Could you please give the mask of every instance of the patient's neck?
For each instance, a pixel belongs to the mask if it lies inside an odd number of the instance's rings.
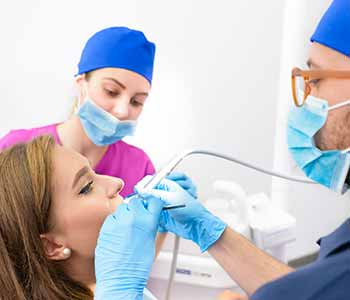
[[[64,267],[65,272],[73,279],[82,283],[88,287],[93,291],[94,291],[96,283],[95,271],[94,266],[94,258],[85,258],[73,256],[65,262]]]

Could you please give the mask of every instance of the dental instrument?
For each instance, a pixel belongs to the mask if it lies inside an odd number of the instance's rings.
[[[169,210],[173,209],[182,208],[186,206],[185,204],[180,204],[176,205],[170,205],[165,207],[164,206],[162,210]],[[133,193],[129,195],[124,199],[124,203],[129,203],[130,200],[137,195],[138,195],[137,193]]]

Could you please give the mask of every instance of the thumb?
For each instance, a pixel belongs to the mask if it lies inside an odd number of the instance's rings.
[[[145,199],[150,198],[157,198],[157,199],[162,201],[166,204],[170,204],[174,201],[171,201],[172,197],[172,194],[169,192],[161,190],[151,189],[153,190],[149,190],[141,191],[138,195]]]
[[[174,171],[170,173],[166,178],[171,180],[173,181],[184,180],[186,179],[186,175],[182,172]]]
[[[166,203],[160,198],[154,197],[148,197],[144,200],[146,200],[148,204],[147,207],[148,210],[151,214],[159,216],[163,208]]]
[[[131,198],[128,204],[128,206],[129,210],[136,214],[142,213],[146,211],[145,205],[142,198],[140,197],[134,197],[132,198]]]
[[[151,180],[153,177],[152,175],[148,175],[146,176],[142,179],[134,186],[134,190],[136,193],[145,188],[143,187],[148,184]]]

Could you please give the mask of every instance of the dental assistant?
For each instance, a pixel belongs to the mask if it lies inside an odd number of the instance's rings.
[[[62,123],[28,129],[12,130],[0,140],[0,150],[19,142],[26,142],[40,135],[49,134],[53,136],[57,143],[72,148],[87,158],[97,173],[121,178],[126,183],[121,196],[126,196],[132,192],[135,184],[146,175],[154,173],[155,169],[150,159],[144,151],[123,141],[122,139],[135,133],[137,122],[145,104],[151,88],[155,53],[155,44],[149,41],[142,32],[124,27],[110,27],[102,30],[94,34],[87,42],[82,52],[75,80],[79,92],[77,113]]]
[[[318,241],[320,252],[317,261],[302,268],[295,270],[273,258],[236,232],[234,228],[229,228],[218,218],[214,216],[175,182],[165,179],[154,189],[146,193],[136,187],[141,197],[156,197],[167,204],[186,203],[185,208],[162,212],[160,216],[160,227],[196,243],[203,252],[208,251],[249,296],[250,300],[345,300],[350,298],[350,219],[345,220],[343,224],[332,233]],[[334,0],[322,18],[311,38],[312,45],[308,62],[309,70],[293,69],[292,74],[293,100],[295,107],[290,110],[287,129],[288,147],[292,156],[307,177],[337,193],[345,193],[350,187],[349,169],[350,163],[350,100],[350,0]],[[138,276],[133,273],[135,285],[129,283],[128,288],[141,285],[137,282]],[[297,78],[303,81],[301,92],[295,83]],[[140,254],[136,253],[130,262]]]
[[[110,27],[97,32],[88,40],[82,52],[75,80],[79,93],[78,102],[75,113],[67,120],[61,123],[28,129],[12,130],[0,140],[0,150],[21,142],[27,142],[38,136],[45,135],[51,135],[57,143],[72,149],[86,157],[97,174],[111,176],[123,179],[125,186],[120,194],[124,197],[132,193],[135,185],[146,175],[154,174],[155,170],[152,162],[146,153],[141,149],[123,141],[124,137],[134,135],[137,125],[137,121],[142,112],[150,91],[152,82],[155,52],[155,44],[149,41],[142,32],[124,27]],[[167,177],[176,181],[196,198],[196,190],[190,179],[184,173],[174,172]],[[157,253],[165,239],[165,233],[159,233],[157,241]]]

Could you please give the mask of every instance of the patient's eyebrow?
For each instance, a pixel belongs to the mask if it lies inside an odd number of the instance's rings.
[[[85,166],[77,172],[74,179],[72,186],[73,189],[77,183],[80,179],[82,177],[87,173],[89,172],[89,167],[87,166]]]

